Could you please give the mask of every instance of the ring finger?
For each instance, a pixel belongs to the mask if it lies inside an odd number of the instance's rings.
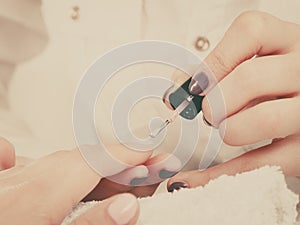
[[[299,114],[300,108],[300,97],[295,97],[291,98],[287,98],[264,102],[245,110],[230,117],[220,124],[221,137],[224,135],[224,142],[231,145],[245,145],[255,143],[262,140],[285,137],[300,132]]]

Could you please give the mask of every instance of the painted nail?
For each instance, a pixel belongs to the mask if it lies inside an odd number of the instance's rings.
[[[171,184],[168,189],[168,192],[174,192],[174,190],[179,190],[185,188],[189,187],[188,186],[186,183],[180,182],[175,182]]]
[[[148,177],[149,173],[149,171],[147,167],[143,165],[139,165],[128,169],[118,174],[108,177],[106,178],[117,183],[125,185],[130,185],[134,186],[139,184],[143,182]]]
[[[161,171],[160,169],[159,176],[161,179],[166,179],[171,177],[178,173],[178,172],[171,171],[163,169]]]
[[[144,182],[148,177],[144,177],[140,178],[135,178],[130,181],[130,185],[132,186],[136,186]]]
[[[212,127],[212,125],[204,116],[204,114],[202,118],[205,125]]]
[[[135,215],[137,211],[138,207],[136,198],[131,194],[123,194],[119,196],[109,205],[108,209],[108,213],[110,217],[114,220],[117,225],[124,225],[130,222],[130,221]]]
[[[189,90],[191,94],[197,95],[201,93],[208,87],[209,83],[209,81],[207,75],[203,72],[199,72],[193,76],[191,81],[189,85]]]

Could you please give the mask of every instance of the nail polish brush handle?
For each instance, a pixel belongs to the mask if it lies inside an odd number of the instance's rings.
[[[165,121],[160,127],[156,129],[152,132],[151,132],[149,136],[152,138],[154,138],[158,136],[169,124],[175,121],[175,120],[182,111],[189,105],[193,98],[193,96],[191,95],[181,103],[175,110],[172,116]]]

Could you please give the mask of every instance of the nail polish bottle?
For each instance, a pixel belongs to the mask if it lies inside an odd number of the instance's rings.
[[[177,89],[172,93],[169,96],[169,101],[174,110],[175,109],[186,99],[190,96],[192,95],[193,97],[192,101],[190,103],[179,115],[184,118],[189,120],[193,120],[201,110],[202,108],[202,102],[204,98],[204,96],[195,95],[189,92],[189,85],[191,81],[192,77],[191,77]]]

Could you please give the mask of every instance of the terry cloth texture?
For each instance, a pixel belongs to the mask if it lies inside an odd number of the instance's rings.
[[[136,225],[172,225],[177,224],[202,225],[214,225],[218,224],[229,225],[291,225],[295,224],[297,215],[296,206],[298,202],[298,196],[288,189],[285,180],[284,176],[278,167],[271,167],[267,166],[262,168],[233,176],[224,175],[216,179],[211,181],[205,186],[192,189],[185,189],[172,193],[162,193],[151,197],[139,199],[141,209],[139,219]],[[88,203],[81,203],[65,220],[61,225],[67,225],[76,217],[90,208],[98,202],[90,202]]]

